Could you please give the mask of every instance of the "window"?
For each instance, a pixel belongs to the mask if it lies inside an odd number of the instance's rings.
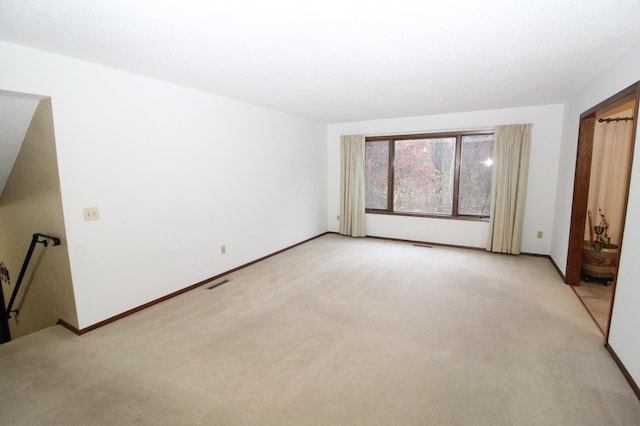
[[[494,135],[492,131],[437,134],[372,137],[366,139],[366,212],[375,213],[400,214],[432,216],[447,216],[463,218],[485,218],[489,216],[492,169],[492,159]]]

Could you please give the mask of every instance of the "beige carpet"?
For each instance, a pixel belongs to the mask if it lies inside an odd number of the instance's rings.
[[[226,277],[230,282],[215,289],[200,288],[80,337],[57,326],[0,346],[0,423],[16,425],[114,425],[118,424],[191,425],[640,425],[640,403],[603,347],[602,336],[571,289],[563,284],[548,259],[522,256],[493,255],[480,251],[436,247],[424,248],[405,243],[327,235]]]

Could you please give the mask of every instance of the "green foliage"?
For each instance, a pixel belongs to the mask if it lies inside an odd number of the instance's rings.
[[[456,149],[456,137],[443,137],[442,138],[398,140],[394,141],[393,211],[422,213],[453,214]],[[488,216],[490,208],[491,175],[492,169],[486,160],[492,158],[493,144],[493,135],[462,136],[458,204],[458,214]],[[386,210],[389,193],[388,183],[389,163],[389,140],[366,142],[366,204],[368,208]]]

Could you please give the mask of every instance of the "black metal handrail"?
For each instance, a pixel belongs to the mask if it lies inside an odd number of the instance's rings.
[[[15,311],[17,316],[20,310],[11,310],[15,301],[18,292],[34,250],[37,243],[42,243],[45,247],[49,245],[47,239],[52,241],[54,246],[60,245],[60,239],[58,238],[39,233],[34,233],[32,236],[32,240],[28,250],[14,289],[5,313],[7,319],[11,318],[11,313]],[[39,238],[43,238],[43,240],[39,240]]]

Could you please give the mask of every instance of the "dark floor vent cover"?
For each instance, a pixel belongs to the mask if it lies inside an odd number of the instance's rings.
[[[422,244],[414,244],[414,246],[419,247],[430,248],[434,248],[430,245]]]
[[[226,279],[222,281],[211,285],[206,288],[210,290],[229,282],[229,281],[230,280]]]

